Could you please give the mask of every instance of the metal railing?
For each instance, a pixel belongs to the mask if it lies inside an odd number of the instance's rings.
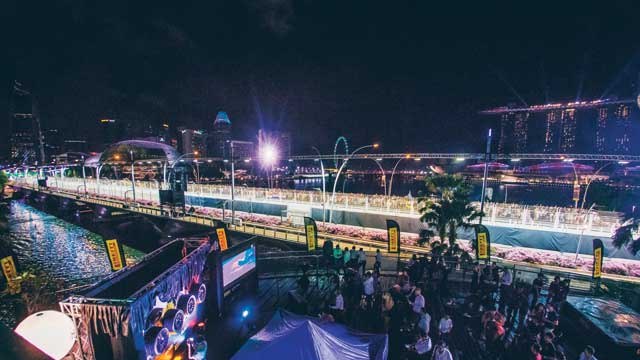
[[[620,224],[620,213],[558,207],[517,205],[519,204],[488,203],[486,207],[484,222],[490,224],[532,228],[549,229],[560,231],[581,232],[598,236],[610,236]],[[352,210],[376,213],[385,213],[418,217],[419,207],[416,198],[392,196],[340,193],[335,195],[334,210]],[[322,209],[322,193],[314,191],[236,187],[235,197],[236,201],[282,204],[295,204]],[[49,187],[80,193],[78,186],[86,186],[86,192],[100,196],[126,201],[128,192],[132,191],[131,180],[102,180],[74,178],[57,178]],[[211,198],[226,200],[231,199],[231,187],[227,185],[191,184],[186,196],[201,199]],[[150,181],[135,181],[137,203],[150,204],[159,203],[158,184]],[[36,176],[15,178],[16,182],[37,186]],[[191,205],[204,206],[202,201],[192,201]],[[327,210],[331,207],[329,203],[325,206]]]

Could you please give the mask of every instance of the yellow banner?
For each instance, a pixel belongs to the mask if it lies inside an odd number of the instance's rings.
[[[20,282],[15,280],[18,274],[17,273],[16,267],[12,256],[7,256],[7,257],[0,259],[0,265],[2,269],[4,275],[7,280],[7,287],[10,294],[16,294],[21,292],[21,286]]]
[[[483,232],[477,234],[478,257],[478,259],[482,260],[487,259],[489,254],[488,247],[487,238],[487,234]]]
[[[216,231],[218,238],[221,252],[228,249],[228,244],[226,234],[226,232],[224,228],[217,228]]]
[[[595,248],[594,251],[594,256],[595,260],[594,264],[593,277],[596,278],[601,278],[601,274],[602,254],[602,248]]]
[[[316,247],[315,230],[315,228],[313,224],[308,224],[310,225],[306,225],[306,231],[307,239],[308,251],[315,251]]]
[[[111,265],[113,271],[121,270],[125,265],[123,259],[117,239],[110,239],[105,241],[107,250]]]
[[[3,273],[8,283],[10,283],[14,281],[14,280],[17,276],[17,272],[15,264],[12,256],[7,256],[7,257],[0,259],[0,265],[1,263]]]
[[[389,243],[389,251],[390,253],[394,253],[398,252],[398,228],[394,227],[390,227],[389,229],[388,227]]]

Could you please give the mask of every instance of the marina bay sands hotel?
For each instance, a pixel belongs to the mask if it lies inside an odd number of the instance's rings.
[[[578,153],[601,154],[640,154],[640,143],[637,139],[640,134],[640,96],[636,99],[609,99],[564,103],[556,103],[523,107],[507,106],[484,110],[480,114],[495,117],[497,128],[497,150],[501,153]]]

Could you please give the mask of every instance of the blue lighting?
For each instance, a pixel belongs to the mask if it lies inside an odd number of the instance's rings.
[[[247,318],[249,314],[249,310],[248,309],[244,309],[242,312],[242,318],[245,319]]]

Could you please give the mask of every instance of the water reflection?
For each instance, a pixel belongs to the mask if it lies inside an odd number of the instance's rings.
[[[39,276],[44,276],[51,280],[59,281],[64,288],[91,283],[96,281],[111,272],[102,237],[85,229],[38,210],[21,202],[15,201],[10,203],[8,218],[8,230],[0,230],[0,245],[3,253],[12,252],[16,258],[21,271],[30,271]],[[124,250],[128,263],[134,263],[145,254],[130,247],[124,246]]]

